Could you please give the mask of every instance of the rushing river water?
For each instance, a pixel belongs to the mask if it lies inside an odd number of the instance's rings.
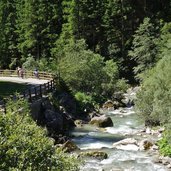
[[[73,140],[82,151],[98,150],[108,153],[108,158],[103,160],[94,159],[90,158],[85,159],[85,165],[80,169],[83,171],[141,171],[168,171],[164,166],[154,163],[153,160],[154,155],[146,151],[140,151],[135,149],[135,147],[127,146],[119,149],[113,148],[113,143],[114,143],[126,138],[136,138],[143,139],[143,136],[137,136],[137,133],[144,128],[142,123],[138,117],[134,112],[132,108],[125,108],[122,110],[117,110],[105,112],[105,114],[111,117],[113,121],[114,125],[113,127],[108,127],[105,129],[99,129],[96,127],[88,125],[83,125],[83,127],[77,128],[72,132],[74,136]]]

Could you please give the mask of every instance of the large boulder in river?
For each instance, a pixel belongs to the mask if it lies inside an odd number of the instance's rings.
[[[113,125],[112,119],[111,118],[104,115],[103,115],[99,117],[96,117],[92,118],[90,122],[89,121],[90,124],[95,125],[99,127],[105,128],[106,127],[112,127]]]

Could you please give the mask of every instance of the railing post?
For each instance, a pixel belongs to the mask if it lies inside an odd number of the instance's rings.
[[[26,98],[26,94],[24,90],[23,95],[24,100]]]
[[[48,92],[50,89],[50,85],[48,81]]]
[[[42,85],[40,85],[40,97],[42,97]]]
[[[44,93],[46,93],[46,83],[44,83]]]
[[[32,100],[31,89],[28,90],[29,94],[29,101],[32,102]]]
[[[51,85],[51,91],[53,88],[53,80],[50,81]]]
[[[36,99],[37,95],[37,91],[36,87],[34,87],[35,97]]]

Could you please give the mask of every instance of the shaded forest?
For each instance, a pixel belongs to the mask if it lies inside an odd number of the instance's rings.
[[[30,0],[2,0],[0,4],[0,68],[14,68],[26,61],[29,56],[32,56],[35,60],[46,59],[48,63],[53,60],[58,60],[61,50],[61,55],[64,47],[71,39],[74,41],[84,39],[89,49],[96,53],[100,54],[102,56],[107,60],[111,59],[118,64],[120,77],[126,78],[132,82],[134,81],[134,77],[133,68],[138,64],[135,58],[131,58],[128,54],[130,49],[134,47],[133,40],[135,32],[146,17],[150,18],[150,24],[153,23],[155,29],[154,34],[158,31],[156,27],[160,27],[159,22],[169,22],[170,18],[170,1],[154,0],[107,0],[102,1],[84,0],[75,1],[73,0],[63,0],[52,1],[40,0],[36,1]],[[152,34],[151,30],[145,30]]]

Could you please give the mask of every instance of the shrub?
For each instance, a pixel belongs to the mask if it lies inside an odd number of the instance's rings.
[[[77,92],[75,95],[75,99],[77,100],[82,111],[86,110],[87,112],[87,110],[91,111],[91,108],[92,110],[94,105],[95,107],[95,103],[93,99],[90,95],[86,95],[85,93],[81,92]]]
[[[53,140],[47,137],[47,133],[45,129],[37,126],[30,116],[27,101],[20,99],[14,102],[10,100],[7,104],[7,114],[0,114],[0,157],[1,155],[0,162],[0,170],[24,170],[28,171],[33,170],[42,170],[40,171],[55,170],[53,171],[60,170],[58,171],[69,170],[67,171],[74,170],[72,171],[78,170],[78,163],[74,157],[70,157],[65,154],[59,149],[56,148],[53,144]]]
[[[159,150],[162,155],[171,157],[171,138],[170,140],[171,136],[171,132],[170,129],[167,129],[164,133],[162,139],[158,141],[159,149]]]

